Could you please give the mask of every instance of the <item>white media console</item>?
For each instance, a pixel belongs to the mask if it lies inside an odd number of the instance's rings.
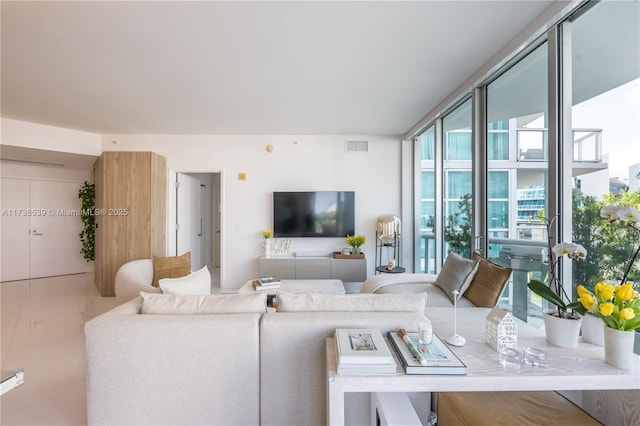
[[[330,256],[315,257],[315,256],[281,256],[276,257],[261,257],[259,260],[259,276],[277,276],[281,279],[338,279],[344,282],[364,282],[367,277],[367,272],[366,259],[337,259]]]

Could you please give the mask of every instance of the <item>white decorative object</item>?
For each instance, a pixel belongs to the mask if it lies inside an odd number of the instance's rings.
[[[462,346],[466,343],[466,339],[461,336],[457,334],[457,295],[459,294],[458,290],[453,290],[452,294],[454,295],[454,323],[453,334],[447,337],[445,340],[448,343],[455,346]]]
[[[275,256],[279,256],[288,255],[290,252],[291,244],[291,240],[289,239],[274,239],[273,254],[277,255]]]
[[[510,348],[517,349],[517,324],[511,314],[495,306],[486,317],[485,328],[485,332],[487,343],[488,345],[497,350],[504,348]]]
[[[622,369],[629,370],[633,368],[635,355],[633,351],[634,346],[635,334],[633,330],[627,331],[623,331],[604,326],[604,339],[605,361],[608,364],[617,368]]]
[[[582,336],[584,341],[600,346],[604,346],[604,323],[601,318],[594,314],[589,312],[588,312],[583,316],[582,325]]]
[[[271,257],[272,253],[273,245],[273,240],[270,238],[265,238],[267,239],[263,239],[263,256],[267,258]]]

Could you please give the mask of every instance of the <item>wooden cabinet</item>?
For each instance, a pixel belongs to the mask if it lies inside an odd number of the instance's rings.
[[[166,209],[166,158],[151,152],[104,152],[95,164],[96,221],[95,248],[95,282],[101,296],[115,296],[115,275],[119,267],[128,261],[165,255]]]

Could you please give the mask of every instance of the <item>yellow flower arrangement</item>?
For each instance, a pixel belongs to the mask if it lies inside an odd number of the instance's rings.
[[[261,230],[261,233],[264,239],[268,239],[272,237],[273,233],[272,230],[268,229],[269,230]]]
[[[347,235],[346,237],[346,241],[350,246],[354,248],[356,252],[359,251],[360,246],[362,246],[366,241],[366,237],[363,235]]]
[[[620,285],[612,285],[603,281],[596,284],[594,288],[593,293],[582,285],[577,286],[578,300],[586,310],[600,317],[607,327],[624,331],[629,331],[640,327],[640,294],[633,289],[633,285],[630,281]]]

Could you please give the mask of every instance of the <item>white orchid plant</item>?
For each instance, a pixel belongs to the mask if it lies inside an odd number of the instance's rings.
[[[529,289],[557,307],[558,316],[562,318],[575,318],[574,311],[582,309],[582,305],[579,301],[571,302],[557,274],[558,265],[562,257],[566,255],[569,259],[578,260],[585,260],[587,253],[586,249],[582,245],[573,243],[563,242],[553,245],[553,238],[550,233],[550,229],[554,222],[559,216],[559,214],[550,219],[543,216],[536,216],[530,219],[545,223],[547,230],[547,244],[548,268],[546,280],[547,284],[538,280],[531,280],[528,284]]]
[[[601,217],[606,218],[614,222],[620,223],[623,226],[631,228],[640,234],[640,211],[634,207],[628,206],[613,205],[611,206],[606,206],[602,208],[600,213]],[[620,283],[622,285],[627,283],[627,279],[635,261],[635,260],[640,252],[640,243],[637,248],[633,253],[629,261],[624,270]]]

